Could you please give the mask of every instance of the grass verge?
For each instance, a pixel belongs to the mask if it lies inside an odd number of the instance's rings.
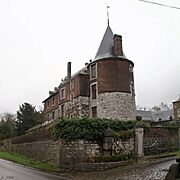
[[[51,172],[56,172],[58,171],[58,167],[56,167],[56,166],[49,163],[44,163],[34,160],[31,158],[29,158],[26,156],[14,153],[7,152],[3,151],[0,151],[0,159],[4,159],[7,160],[23,165],[44,170]]]
[[[159,157],[165,157],[168,156],[166,157],[171,156],[176,156],[176,158],[180,158],[180,151],[176,151],[172,152],[169,152],[161,153]]]

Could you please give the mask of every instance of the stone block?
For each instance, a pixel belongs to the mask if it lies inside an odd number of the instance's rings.
[[[169,169],[168,173],[165,178],[165,180],[174,180],[176,178],[178,171],[178,163],[175,163],[171,165]]]

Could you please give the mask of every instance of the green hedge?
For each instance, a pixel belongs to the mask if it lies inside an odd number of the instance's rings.
[[[95,118],[97,119],[83,118],[69,119],[63,118],[61,118],[56,120],[52,127],[52,132],[54,136],[56,139],[61,138],[69,140],[72,139],[78,139],[97,140],[102,140],[104,134],[105,128],[106,130],[109,126],[114,132],[125,131],[135,128],[134,127],[137,121],[125,121],[119,120],[105,119]]]
[[[27,133],[23,135],[14,137],[11,139],[11,143],[13,144],[17,144],[26,143],[37,141],[43,141],[53,139],[53,137],[51,133],[51,129],[50,131],[49,128],[45,127],[46,128],[41,128],[35,131]]]

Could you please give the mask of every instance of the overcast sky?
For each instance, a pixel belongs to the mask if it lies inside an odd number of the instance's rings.
[[[4,0],[0,0],[0,113],[7,112],[15,113],[23,102],[29,102],[37,107],[42,106],[42,101],[48,97],[48,91],[59,85],[61,81],[66,75],[66,65],[68,61],[72,61],[72,73],[74,73],[83,67],[85,63],[94,58],[107,26],[106,7],[106,0]],[[136,98],[136,105],[151,107],[157,105],[163,102],[168,104],[177,99],[180,93],[180,10],[173,9],[141,2],[137,0],[109,0],[110,25],[114,33],[122,35],[123,39],[123,47],[126,57],[134,62],[135,66],[134,70]],[[180,1],[174,0],[153,0],[157,2],[180,7]]]

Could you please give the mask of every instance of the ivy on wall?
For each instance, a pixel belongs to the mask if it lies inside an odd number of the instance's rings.
[[[136,123],[136,121],[126,121],[118,120],[94,118],[93,119],[89,118],[78,118],[72,119],[62,118],[58,118],[51,128],[53,134],[56,139],[61,138],[69,140],[72,139],[78,139],[97,140],[102,140],[104,136],[104,132],[108,127],[112,129],[114,132],[125,131],[132,129],[133,129]]]

